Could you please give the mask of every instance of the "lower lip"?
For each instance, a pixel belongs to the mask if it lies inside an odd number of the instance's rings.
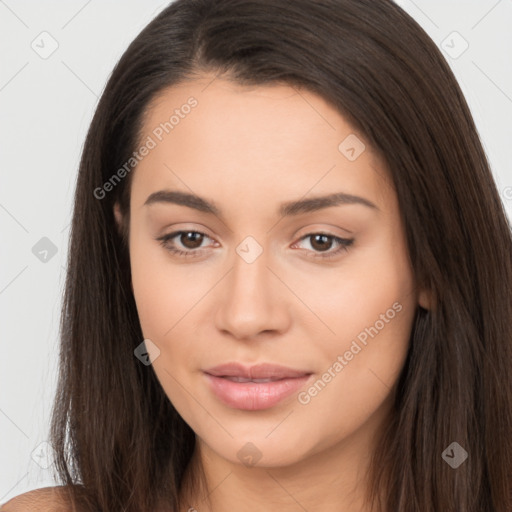
[[[222,377],[218,377],[205,373],[207,379],[211,390],[225,404],[236,409],[251,410],[261,410],[271,408],[287,397],[298,391],[310,378],[312,374],[301,377],[293,378],[288,378],[276,381],[256,383],[254,382],[235,382]]]

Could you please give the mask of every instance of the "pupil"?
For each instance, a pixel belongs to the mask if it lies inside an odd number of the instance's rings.
[[[200,246],[202,242],[202,234],[198,233],[191,232],[187,232],[182,235],[182,237],[185,236],[185,243],[181,242],[188,248],[196,248]],[[187,244],[191,243],[191,245]]]
[[[316,235],[313,237],[313,241],[312,245],[313,247],[318,249],[323,250],[329,249],[329,245],[330,245],[329,241],[330,237],[326,235]],[[319,247],[315,247],[317,244],[317,240],[321,240]]]

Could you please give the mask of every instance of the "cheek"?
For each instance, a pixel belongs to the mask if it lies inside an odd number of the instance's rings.
[[[412,313],[415,308],[415,299],[413,273],[409,262],[407,249],[400,235],[391,230],[369,236],[363,240],[335,266],[311,266],[306,270],[297,273],[295,268],[281,274],[296,294],[316,315],[316,319],[309,313],[305,316],[313,318],[326,340],[319,346],[342,348],[367,328],[372,326],[389,311],[390,323],[386,323],[386,331],[396,330],[400,331],[410,326]],[[402,305],[392,309],[395,303]],[[400,314],[396,313],[397,308],[401,308]]]
[[[180,411],[188,411],[190,405],[182,387],[187,380],[189,370],[197,369],[190,363],[197,357],[198,347],[189,341],[196,339],[195,331],[197,323],[189,321],[195,307],[207,291],[207,284],[200,285],[194,281],[192,266],[172,264],[167,252],[155,240],[138,238],[135,233],[130,242],[130,255],[133,289],[140,323],[144,339],[149,339],[156,344],[161,353],[152,363],[152,367],[167,396]]]
[[[371,410],[391,389],[403,366],[408,349],[411,329],[417,305],[412,271],[405,246],[400,238],[394,237],[392,233],[382,233],[382,237],[374,237],[368,246],[361,248],[335,271],[322,270],[322,274],[310,275],[302,284],[301,293],[308,297],[311,309],[315,311],[329,329],[321,329],[326,334],[320,338],[317,334],[313,349],[321,352],[321,357],[324,362],[321,372],[329,370],[337,376],[327,386],[331,391],[322,392],[323,398],[318,400],[318,406],[340,399],[355,410],[361,408]]]
[[[316,406],[327,411],[335,401],[344,409],[353,412],[355,421],[361,421],[376,409],[389,394],[403,367],[408,350],[411,330],[417,305],[414,290],[414,281],[405,246],[398,240],[388,237],[392,242],[387,243],[383,237],[382,241],[364,253],[343,275],[332,281],[339,291],[334,294],[333,301],[336,305],[326,318],[337,335],[331,337],[333,341],[322,345],[327,365],[336,376],[318,398]],[[336,361],[340,363],[333,368]]]
[[[194,264],[178,264],[159,243],[142,234],[139,238],[135,229],[130,244],[130,255],[134,295],[143,336],[155,343],[160,351],[159,355],[152,363],[152,367],[166,394],[180,413],[186,415],[191,408],[190,397],[183,389],[188,389],[192,374],[198,376],[205,352],[201,342],[206,337],[199,332],[209,322],[204,318],[198,319],[210,291],[218,280],[220,269],[199,272]]]
[[[173,336],[174,326],[190,312],[212,285],[204,281],[198,282],[197,273],[193,265],[177,265],[164,248],[147,234],[139,233],[134,228],[130,240],[130,256],[133,290],[143,334],[148,338],[162,341]]]

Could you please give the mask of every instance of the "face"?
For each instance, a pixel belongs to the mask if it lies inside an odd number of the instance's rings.
[[[266,466],[286,465],[352,443],[361,433],[375,430],[389,408],[392,392],[406,357],[414,313],[419,303],[427,308],[424,297],[415,287],[396,196],[384,164],[334,107],[315,94],[282,85],[248,88],[217,78],[208,77],[167,89],[148,109],[141,141],[148,149],[134,171],[131,192],[129,242],[133,290],[144,338],[150,340],[153,368],[167,396],[204,446],[227,461],[239,464],[248,458]],[[222,368],[215,378],[205,372],[223,363],[238,363],[249,372],[250,382],[234,382]],[[265,363],[299,371],[294,376],[285,370],[256,371],[250,367]]]

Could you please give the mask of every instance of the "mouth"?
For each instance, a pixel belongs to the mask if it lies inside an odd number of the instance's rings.
[[[309,371],[296,369],[280,365],[269,363],[263,363],[251,366],[246,366],[237,362],[229,362],[211,368],[204,371],[209,374],[218,377],[224,377],[228,378],[232,377],[254,381],[265,379],[278,380],[283,379],[301,377],[312,373]]]
[[[225,405],[237,409],[252,411],[268,409],[276,405],[286,398],[298,391],[311,379],[312,372],[298,370],[271,364],[262,364],[250,367],[246,367],[238,363],[230,363],[215,367],[203,372],[210,390]]]
[[[287,379],[285,378],[261,378],[259,379],[255,378],[251,379],[242,377],[234,376],[219,376],[220,378],[224,378],[233,382],[240,382],[244,383],[249,382],[259,383],[268,382],[275,382],[277,381]]]

